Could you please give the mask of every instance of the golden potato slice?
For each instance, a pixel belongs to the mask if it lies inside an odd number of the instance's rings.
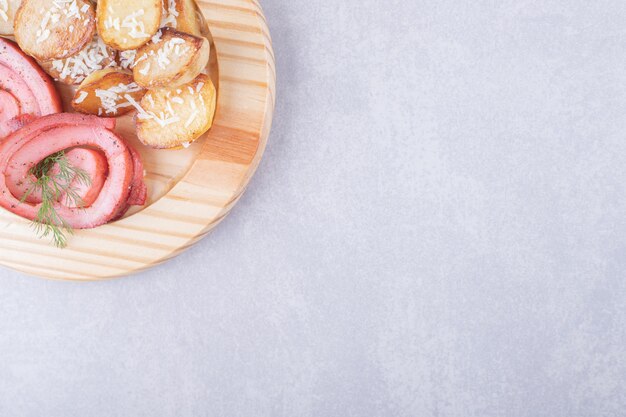
[[[162,0],[100,0],[97,9],[97,19],[98,33],[106,44],[116,49],[127,50],[135,49],[148,42],[153,35],[158,31],[162,12]]]
[[[125,97],[131,97],[131,101],[135,102],[143,97],[145,91],[134,82],[130,71],[109,68],[94,72],[86,78],[77,89],[72,102],[72,106],[75,110],[83,113],[92,114],[105,117],[117,117],[133,110],[132,103]]]
[[[95,30],[95,14],[94,7],[89,1],[83,0],[24,0],[15,16],[15,39],[23,51],[41,61],[66,58],[76,54],[83,49],[92,40]]]
[[[137,119],[137,134],[140,141],[149,147],[164,149],[168,148],[185,147],[209,130],[212,124],[216,106],[216,90],[208,76],[201,74],[193,81],[180,87],[164,88],[147,91],[140,104],[134,103],[138,110]]]
[[[202,36],[202,31],[201,22],[198,15],[199,10],[195,1],[193,0],[163,0],[163,16],[161,22],[161,27],[170,27],[178,30],[187,33],[197,36]]]
[[[95,71],[116,65],[116,51],[107,46],[97,35],[88,46],[77,54],[71,57],[60,60],[54,60],[40,63],[41,67],[56,80],[65,84],[74,85],[80,84],[87,77]]]
[[[135,81],[141,86],[147,88],[153,88],[165,86],[174,87],[185,84],[195,79],[206,67],[209,61],[210,45],[206,38],[193,36],[170,28],[163,28],[153,38],[153,40],[139,49],[135,61],[133,72]]]
[[[14,32],[14,21],[15,15],[23,0],[0,0],[0,35],[12,35]]]

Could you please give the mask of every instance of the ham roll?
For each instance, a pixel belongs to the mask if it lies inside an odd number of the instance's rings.
[[[115,119],[76,114],[60,113],[42,117],[30,122],[6,137],[0,146],[0,206],[18,215],[31,220],[35,219],[41,203],[41,196],[33,193],[24,199],[30,185],[35,179],[30,170],[48,156],[63,150],[70,164],[85,171],[92,179],[88,186],[75,180],[70,184],[83,201],[80,209],[61,196],[55,204],[55,210],[72,228],[81,229],[97,227],[121,217],[131,205],[145,205],[147,192],[143,177],[143,167],[139,154],[113,131]],[[52,175],[57,167],[52,166]]]
[[[62,112],[61,101],[52,80],[37,64],[32,58],[24,54],[15,43],[0,37],[0,138],[4,137],[27,121],[37,117]]]

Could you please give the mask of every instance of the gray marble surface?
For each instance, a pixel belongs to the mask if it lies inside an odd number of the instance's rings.
[[[456,0],[264,0],[274,40],[279,79],[276,117],[266,156],[245,197],[226,221],[201,244],[164,266],[128,279],[90,284],[49,282],[0,271],[0,417],[136,416],[309,416],[608,417],[626,414],[626,104],[626,5],[623,1],[543,0],[462,1]]]

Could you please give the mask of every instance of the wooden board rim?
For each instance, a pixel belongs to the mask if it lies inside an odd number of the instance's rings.
[[[155,266],[181,253],[202,238],[227,215],[240,198],[257,167],[263,154],[271,126],[275,100],[275,65],[270,34],[260,4],[255,0],[196,0],[208,24],[216,48],[219,71],[219,98],[214,124],[188,172],[160,199],[140,212],[121,220],[95,229],[77,231],[66,249],[53,248],[48,241],[37,239],[26,220],[4,211],[0,214],[0,264],[26,274],[50,279],[87,281],[121,277]]]

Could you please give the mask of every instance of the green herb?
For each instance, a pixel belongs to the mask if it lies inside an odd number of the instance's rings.
[[[64,193],[66,198],[63,203],[67,206],[74,205],[79,208],[84,207],[84,202],[75,189],[70,185],[75,179],[80,184],[91,185],[91,179],[86,171],[71,165],[64,152],[62,151],[49,156],[28,171],[35,178],[21,199],[22,204],[33,192],[41,193],[42,201],[36,217],[31,223],[40,239],[51,236],[52,243],[57,247],[64,248],[67,244],[66,234],[73,234],[72,227],[57,213],[55,205]],[[56,164],[58,169],[51,171]]]

